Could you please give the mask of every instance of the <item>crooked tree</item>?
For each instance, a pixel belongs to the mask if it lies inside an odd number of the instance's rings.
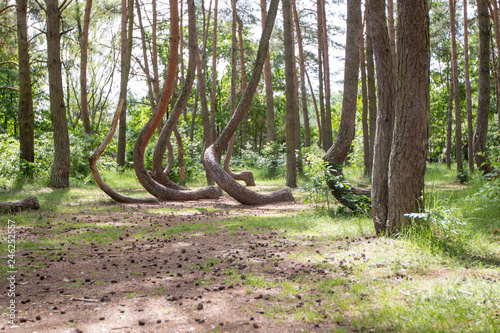
[[[223,150],[227,145],[241,122],[250,105],[251,100],[258,86],[262,72],[263,67],[269,48],[269,41],[278,9],[279,0],[271,0],[270,6],[268,11],[265,25],[260,40],[257,54],[250,79],[247,86],[233,115],[226,126],[217,139],[204,153],[203,157],[203,161],[206,171],[217,184],[232,197],[241,203],[252,205],[288,201],[295,201],[289,188],[276,192],[265,194],[257,193],[238,183],[222,168],[219,161]]]

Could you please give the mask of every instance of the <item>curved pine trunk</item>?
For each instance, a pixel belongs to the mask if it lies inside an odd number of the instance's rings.
[[[179,34],[179,25],[177,4],[177,0],[170,0],[171,27],[170,42],[170,57],[167,67],[166,78],[163,92],[157,107],[148,121],[139,134],[135,144],[133,157],[136,176],[146,190],[156,197],[161,200],[194,200],[206,198],[216,198],[221,195],[220,188],[212,187],[197,190],[181,191],[168,188],[155,181],[148,173],[144,164],[144,155],[145,149],[154,132],[160,123],[167,109],[169,100],[173,90],[177,68],[178,56]],[[190,0],[188,4],[194,6],[194,0]]]
[[[107,147],[111,141],[115,133],[120,116],[123,108],[124,100],[120,99],[116,112],[112,121],[110,129],[108,133],[103,141],[100,145],[88,159],[92,175],[97,185],[109,196],[114,200],[118,202],[129,203],[155,203],[158,201],[154,198],[137,198],[123,195],[113,190],[110,186],[105,183],[100,174],[97,167],[97,162],[100,157]]]
[[[263,66],[269,47],[269,41],[278,9],[279,0],[272,0],[270,6],[264,30],[263,30],[251,78],[236,110],[229,122],[215,142],[206,150],[203,156],[203,162],[206,170],[212,179],[216,181],[218,185],[232,197],[241,203],[250,205],[265,204],[276,202],[295,201],[289,189],[284,189],[280,191],[272,193],[264,194],[257,193],[238,183],[227,173],[223,169],[219,162],[223,150],[227,145],[248,110],[251,100],[257,88],[262,71]]]

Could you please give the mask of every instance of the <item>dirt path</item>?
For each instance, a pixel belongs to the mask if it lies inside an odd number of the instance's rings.
[[[3,317],[0,323],[0,331],[37,332],[301,332],[330,332],[334,328],[353,331],[346,323],[323,320],[313,322],[295,319],[292,311],[305,305],[300,293],[291,295],[285,299],[274,296],[283,290],[283,283],[301,276],[310,280],[327,274],[318,265],[295,262],[290,254],[303,248],[321,250],[318,244],[292,241],[271,230],[251,230],[230,225],[235,218],[252,216],[265,217],[295,213],[307,208],[299,204],[290,204],[255,207],[242,206],[226,197],[219,200],[151,205],[90,204],[73,206],[75,213],[41,213],[38,219],[44,222],[38,227],[25,226],[17,228],[18,238],[25,242],[32,241],[32,247],[17,251],[18,273],[16,278],[17,328],[13,329]],[[282,306],[288,315],[274,315],[265,309]],[[1,293],[0,304],[8,304],[7,293]],[[315,297],[316,290],[302,290],[302,294]],[[0,287],[3,291],[9,288],[8,281],[1,280]],[[256,287],[255,279],[262,279],[261,286]],[[317,298],[317,305],[321,306],[322,298]]]

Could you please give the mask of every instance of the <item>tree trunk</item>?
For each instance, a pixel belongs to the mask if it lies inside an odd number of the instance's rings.
[[[150,73],[149,67],[149,63],[147,53],[146,37],[142,21],[142,17],[139,2],[140,1],[136,0],[136,4],[137,12],[139,27],[141,35],[142,48],[144,60],[144,70],[146,77],[148,89],[148,94],[150,102],[151,107],[153,110],[156,106],[156,99],[153,86],[153,78]]]
[[[157,13],[156,0],[152,0],[152,19],[153,23],[151,29],[152,27],[152,54],[151,54],[153,70],[153,84],[155,95],[155,104],[159,101],[156,99],[160,97],[159,75],[158,62],[157,39]]]
[[[323,30],[323,38],[324,46],[323,53],[324,78],[325,86],[324,84],[325,92],[325,124],[324,122],[325,130],[325,135],[324,142],[325,150],[329,149],[333,143],[332,115],[331,104],[330,74],[329,63],[329,51],[328,36],[326,24],[326,19],[325,0],[317,0],[323,3],[321,7],[323,18],[322,26]]]
[[[321,119],[318,108],[313,88],[308,74],[306,70],[305,73],[307,79],[311,94],[315,111],[317,121],[318,129],[319,140],[318,141],[318,146],[321,147],[322,139],[322,126]]]
[[[297,179],[296,156],[295,150],[296,146],[295,142],[296,134],[295,125],[296,127],[295,114],[298,113],[298,106],[296,102],[294,75],[295,62],[293,49],[294,47],[292,13],[292,5],[291,0],[283,0],[282,4],[283,16],[284,53],[285,65],[285,87],[286,103],[285,107],[286,119],[286,186],[293,188],[297,187]]]
[[[321,131],[322,129],[321,137],[322,141],[321,143],[324,151],[326,151],[330,148],[331,144],[327,145],[328,141],[326,138],[326,128],[327,126],[325,118],[324,91],[323,59],[324,49],[323,21],[322,8],[323,0],[317,0],[317,27],[318,49],[318,70],[319,92],[319,103],[321,124],[322,126]]]
[[[120,118],[120,114],[123,109],[124,99],[120,99],[119,103],[111,124],[110,129],[108,133],[103,141],[95,151],[88,159],[92,175],[97,185],[109,196],[114,200],[118,202],[131,203],[153,203],[157,202],[156,198],[136,198],[128,196],[123,195],[113,190],[110,186],[105,183],[100,174],[97,167],[97,162],[100,157],[104,151],[111,141],[114,135]]]
[[[19,99],[18,112],[19,130],[20,152],[20,159],[29,162],[34,162],[34,131],[35,123],[31,85],[29,47],[27,29],[27,0],[17,0],[17,25],[19,70]]]
[[[342,204],[354,211],[362,209],[360,201],[366,204],[367,200],[364,196],[357,200],[352,200],[352,195],[359,190],[352,187],[348,187],[343,184],[343,176],[342,167],[346,159],[351,147],[355,132],[356,108],[357,97],[358,77],[360,59],[359,54],[360,47],[359,47],[361,31],[361,0],[347,0],[347,23],[344,78],[344,86],[343,101],[340,125],[336,139],[325,155],[323,159],[329,163],[327,183],[336,199]],[[369,190],[361,192],[366,196],[369,195]]]
[[[361,5],[360,0],[348,0],[347,26],[345,60],[344,81],[344,88],[341,118],[337,136],[333,144],[326,153],[325,158],[328,162],[335,164],[339,167],[343,164],[349,152],[355,133],[356,109],[358,83],[359,63],[360,59],[359,52],[359,48],[361,29]]]
[[[167,177],[167,173],[163,171],[162,163],[165,150],[170,141],[171,134],[174,132],[176,136],[178,145],[178,150],[182,152],[182,141],[179,140],[180,136],[176,129],[177,124],[182,112],[186,107],[192,88],[194,81],[196,69],[196,62],[197,40],[194,0],[188,0],[188,9],[189,23],[188,27],[189,37],[189,58],[187,74],[181,93],[174,106],[165,125],[161,131],[154,150],[152,170],[153,178],[169,190],[166,190],[157,184],[151,181],[152,194],[166,200],[194,200],[206,198],[215,198],[222,195],[220,189],[213,187],[191,191],[188,190],[175,184]],[[183,171],[182,157],[178,162],[182,173]],[[169,151],[169,158],[171,154]]]
[[[17,212],[27,210],[36,210],[40,208],[40,207],[39,203],[36,197],[29,197],[18,201],[10,202],[0,202],[0,212],[4,214],[9,213]],[[18,4],[19,6],[19,1]]]
[[[369,118],[369,122],[370,144],[369,148],[370,150],[370,155],[373,160],[376,129],[377,113],[377,100],[375,82],[375,71],[373,50],[372,33],[369,28],[367,31],[366,46],[367,68],[368,98]],[[372,162],[372,169],[373,167],[373,161]]]
[[[178,155],[179,173],[179,185],[184,186],[186,185],[186,171],[184,161],[184,153],[182,137],[179,132],[177,125],[174,129],[174,134],[176,138]],[[186,107],[184,106],[183,110],[186,110]]]
[[[234,134],[238,126],[241,122],[250,105],[251,100],[258,86],[262,72],[263,65],[269,49],[269,41],[278,9],[279,0],[271,0],[271,2],[266,21],[259,44],[258,50],[251,77],[246,90],[245,90],[233,116],[218,138],[205,152],[203,161],[208,174],[216,181],[218,185],[232,197],[241,203],[250,205],[289,201],[295,201],[289,188],[277,192],[264,194],[257,193],[238,183],[228,174],[224,171],[219,162],[222,151]]]
[[[479,89],[478,94],[478,106],[476,116],[476,123],[473,146],[474,150],[474,156],[477,168],[484,173],[488,173],[493,170],[487,158],[486,151],[486,146],[488,127],[488,122],[490,103],[490,79],[489,56],[490,28],[488,9],[488,4],[487,0],[477,0],[477,6],[479,29],[479,51],[478,78]]]
[[[299,19],[295,3],[293,3],[293,12],[295,24],[295,28],[297,32],[297,40],[299,56],[300,82],[300,90],[301,100],[300,105],[301,105],[304,124],[304,146],[308,148],[311,144],[311,138],[310,131],[309,118],[307,104],[307,93],[305,73],[305,60],[304,56],[302,36],[300,28]],[[299,132],[300,134],[300,127]]]
[[[242,31],[242,23],[237,16],[236,9],[236,0],[231,0],[233,14],[232,37],[232,42],[233,46],[232,51],[232,64],[231,87],[231,116],[233,115],[236,107],[236,70],[237,56],[236,33],[236,23],[240,28],[239,33],[239,46],[242,83],[242,89],[246,89],[247,85],[245,66],[243,55],[243,47],[241,29]],[[244,181],[247,186],[256,186],[253,174],[249,171],[244,171],[237,173],[232,172],[229,167],[234,148],[235,135],[234,134],[228,144],[226,156],[224,162],[224,170],[234,179]],[[244,118],[243,118],[241,131],[242,135],[245,139],[242,138],[243,142],[246,142],[246,135],[247,127],[244,126],[246,121],[248,121],[247,112]]]
[[[212,137],[211,142],[214,142],[216,139],[215,118],[217,109],[216,102],[217,73],[217,29],[218,21],[217,17],[218,11],[218,0],[215,0],[214,9],[213,37],[212,40],[212,72],[211,95],[210,126],[212,129]]]
[[[463,172],[462,157],[462,144],[461,121],[460,98],[459,94],[460,90],[458,76],[458,64],[457,55],[456,34],[455,17],[456,11],[455,7],[456,3],[456,0],[449,0],[450,18],[450,25],[452,48],[452,67],[454,87],[454,98],[455,120],[455,135],[456,143],[455,141],[456,154],[457,170],[459,173]]]
[[[206,93],[206,78],[205,74],[206,47],[208,35],[208,29],[207,24],[204,23],[204,27],[203,40],[201,54],[198,48],[196,50],[196,62],[198,78],[198,83],[197,87],[199,92],[203,125],[203,148],[202,157],[206,148],[207,149],[213,142],[212,139],[214,137],[215,129],[215,123],[210,123],[210,116],[208,108],[207,98]],[[207,185],[213,185],[214,181],[209,177],[207,172]]]
[[[430,72],[429,68],[430,58],[429,14],[428,0],[399,0],[398,5],[398,78],[394,133],[389,166],[389,181],[388,216],[386,234],[399,233],[405,225],[410,225],[411,219],[404,214],[420,212],[425,208],[423,195],[430,120]]]
[[[368,11],[368,25],[371,35],[373,48],[377,69],[377,92],[378,106],[373,153],[372,180],[372,190],[371,194],[372,208],[372,217],[374,221],[375,231],[379,235],[386,231],[386,224],[388,213],[388,199],[389,195],[388,184],[388,177],[390,150],[392,142],[394,114],[395,112],[396,84],[395,79],[390,45],[391,45],[385,13],[385,0],[370,0]]]
[[[61,67],[60,48],[60,16],[58,0],[46,0],[47,30],[47,57],[49,80],[50,108],[53,131],[54,145],[54,161],[52,167],[49,187],[56,188],[65,188],[69,187],[70,156],[70,148],[68,127],[64,100]]]
[[[301,101],[302,111],[304,126],[304,146],[308,148],[311,144],[310,131],[309,118],[307,106],[307,92],[305,78],[305,62],[303,48],[302,33],[301,33],[298,14],[295,2],[293,4],[293,11],[295,24],[295,28],[297,35],[297,40],[299,56],[300,78]]]
[[[247,84],[246,72],[245,67],[246,66],[245,61],[244,55],[243,34],[243,25],[241,20],[236,13],[236,19],[238,26],[238,41],[240,61],[241,81],[241,89],[243,92],[246,88]],[[245,116],[241,125],[241,149],[245,149],[247,145],[248,139],[248,124],[249,112],[247,112]]]
[[[126,163],[125,159],[126,149],[126,128],[127,130],[126,121],[127,89],[130,67],[132,47],[133,27],[133,10],[134,4],[133,0],[128,0],[128,8],[127,5],[127,0],[122,0],[122,8],[121,12],[122,16],[121,27],[121,70],[120,93],[120,98],[124,99],[123,109],[120,114],[117,155],[117,165],[124,167]]]
[[[90,23],[90,19],[92,4],[92,0],[87,0],[84,15],[84,22],[82,35],[80,49],[81,47],[80,76],[80,102],[82,121],[84,128],[85,133],[90,136],[92,135],[92,131],[90,123],[88,108],[87,85],[87,71],[88,49],[89,29]]]
[[[394,9],[394,4],[393,0],[387,0],[387,18],[388,30],[391,46],[391,53],[393,61],[393,65],[394,73],[395,77],[397,75],[396,71],[397,71],[396,47],[396,35],[395,30]]]
[[[190,141],[193,142],[194,140],[194,132],[196,116],[198,107],[199,89],[196,90],[195,99],[195,103],[193,109],[191,118],[190,135]]]
[[[465,73],[466,95],[467,124],[468,132],[468,163],[470,173],[474,172],[473,147],[473,133],[472,104],[471,89],[469,67],[468,35],[467,3],[467,0],[464,0],[463,3],[464,27],[464,63],[465,67],[464,69]]]
[[[365,54],[363,30],[360,36],[360,66],[361,76],[362,98],[362,121],[363,141],[364,163],[364,175],[371,175],[372,163],[372,158],[370,150],[370,136],[368,124],[368,97],[366,79],[366,75]],[[365,16],[366,19],[366,13]]]
[[[498,10],[499,12],[498,4],[497,0],[492,0],[493,8],[491,5],[491,1],[489,7],[493,21],[496,43],[498,48],[500,48],[500,28],[499,17]],[[497,101],[498,127],[500,131],[500,98],[497,96],[500,96],[500,60],[497,65],[498,66],[493,65],[495,76],[495,82],[498,84],[495,84],[496,87]],[[492,49],[492,58],[494,59],[495,55]],[[493,40],[492,42],[492,48],[493,46]],[[491,37],[491,32],[490,35]]]
[[[221,194],[219,189],[212,187],[205,189],[190,191],[181,191],[165,187],[154,180],[148,173],[144,165],[144,151],[151,137],[161,121],[167,109],[170,96],[174,88],[175,77],[177,72],[179,36],[179,26],[177,0],[170,0],[170,43],[169,48],[170,54],[167,66],[165,83],[161,97],[157,107],[148,121],[139,134],[134,147],[134,168],[138,179],[146,190],[161,200],[194,200],[202,198],[217,198]],[[182,110],[181,108],[175,120],[171,117],[165,126],[171,126],[175,124]],[[188,5],[193,8],[188,11],[194,13],[194,0],[190,0]],[[160,136],[171,134],[166,130],[162,130]],[[194,19],[190,17],[190,21]]]
[[[267,117],[266,118],[267,123],[266,140],[267,143],[275,141],[275,121],[274,106],[273,87],[271,69],[270,56],[271,55],[267,54],[264,65],[265,86],[266,94],[266,107],[267,105],[266,113]],[[266,8],[266,0],[260,0],[261,12],[262,24],[262,28],[264,28],[265,23],[267,15]]]
[[[453,94],[454,88],[453,73],[451,73],[451,76],[449,86],[449,99],[447,117],[447,140],[446,151],[446,164],[448,169],[452,168],[451,167],[451,162],[452,140],[452,128],[453,118],[452,120],[453,112]]]

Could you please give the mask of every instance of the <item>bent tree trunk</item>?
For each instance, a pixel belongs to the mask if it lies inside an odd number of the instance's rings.
[[[123,109],[124,100],[125,99],[121,98],[117,109],[114,117],[112,121],[111,127],[108,133],[103,141],[93,154],[88,158],[92,175],[97,185],[109,196],[114,200],[118,202],[131,203],[154,203],[158,201],[154,198],[139,198],[131,197],[120,194],[112,189],[111,187],[104,182],[98,170],[97,166],[97,162],[100,157],[112,139],[115,133],[120,116]]]
[[[236,9],[236,0],[231,0],[232,14],[232,61],[231,66],[232,70],[231,77],[231,116],[233,116],[236,105],[236,75],[237,53],[236,24],[242,24],[237,16]],[[255,183],[253,175],[250,171],[244,171],[237,173],[232,172],[229,168],[234,148],[235,135],[233,135],[229,141],[224,163],[224,170],[234,179],[244,181],[247,186],[255,186]],[[239,31],[240,37],[240,43],[239,45],[241,69],[242,90],[245,90],[247,85],[246,76],[243,53],[243,48],[241,30],[241,26]],[[248,117],[244,116],[243,122],[241,130],[242,142],[242,147],[245,147],[246,141],[246,134],[242,134],[247,131],[246,124],[248,121]]]
[[[349,152],[355,133],[355,127],[357,95],[359,60],[359,46],[361,30],[361,4],[360,0],[348,0],[347,16],[346,57],[344,80],[344,90],[341,120],[337,136],[334,143],[327,152],[323,159],[329,163],[327,167],[327,183],[330,188],[333,195],[339,202],[353,211],[357,211],[364,210],[369,203],[370,190],[355,188],[345,184],[342,168],[345,160]]]
[[[258,51],[251,78],[234,114],[218,138],[205,152],[203,156],[203,160],[206,170],[210,177],[216,181],[218,185],[232,197],[241,203],[250,205],[289,201],[295,201],[289,188],[272,193],[266,194],[260,194],[255,192],[236,182],[221,166],[219,162],[223,149],[228,143],[247,112],[252,98],[257,88],[266,56],[269,48],[269,41],[278,9],[279,0],[272,0],[270,6],[265,24],[260,41]]]
[[[223,193],[216,187],[210,187],[198,190],[178,190],[166,187],[153,179],[147,171],[144,164],[144,153],[151,137],[161,121],[166,111],[168,104],[174,85],[178,59],[179,31],[179,25],[177,4],[177,0],[170,0],[171,30],[170,37],[170,56],[167,68],[166,78],[163,92],[157,107],[144,127],[139,134],[134,147],[133,159],[135,172],[138,179],[147,191],[156,197],[161,200],[196,200],[205,198],[209,199],[218,197]],[[166,125],[167,129],[162,130],[162,135],[166,135],[168,140],[173,129],[182,110],[179,106],[176,111],[177,115],[172,114]],[[190,39],[193,31],[192,25],[194,9],[194,0],[188,0],[189,9],[190,33]],[[163,145],[163,151],[157,153],[157,158],[163,159],[165,148]],[[159,172],[157,166],[155,169],[157,175],[163,172],[160,162]],[[193,58],[194,52],[192,52],[193,46],[190,40],[191,62]]]

